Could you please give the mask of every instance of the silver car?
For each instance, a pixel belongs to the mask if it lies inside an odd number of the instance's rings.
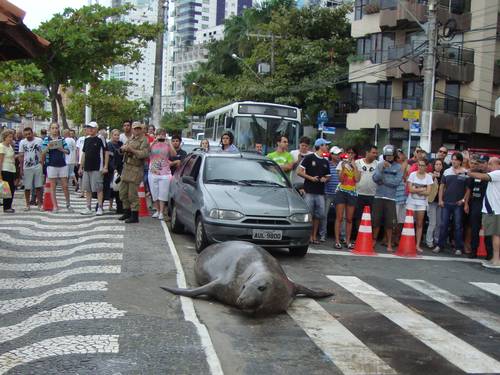
[[[174,233],[179,233],[185,230],[194,234],[196,251],[200,252],[211,243],[233,240],[249,241],[268,248],[275,247],[288,247],[292,255],[303,256],[307,253],[312,224],[312,218],[307,205],[302,198],[291,185],[288,179],[275,162],[255,153],[234,153],[193,151],[183,162],[174,175],[169,188],[169,208],[171,216],[171,228]]]

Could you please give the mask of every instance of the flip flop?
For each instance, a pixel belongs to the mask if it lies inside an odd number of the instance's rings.
[[[500,269],[500,265],[494,265],[489,262],[483,262],[482,265],[487,268],[496,269]]]

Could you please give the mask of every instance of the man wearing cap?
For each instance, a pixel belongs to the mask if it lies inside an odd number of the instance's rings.
[[[79,173],[82,177],[82,190],[85,191],[87,207],[79,213],[83,215],[92,215],[92,193],[97,193],[98,206],[95,214],[99,216],[103,215],[103,182],[104,174],[108,174],[108,169],[109,155],[107,146],[105,141],[97,135],[98,131],[98,125],[94,120],[86,125],[88,137],[84,141],[81,158],[81,163]]]
[[[133,122],[132,127],[132,137],[120,149],[124,155],[124,161],[119,191],[120,197],[123,203],[124,213],[118,220],[125,220],[125,223],[139,223],[138,216],[139,202],[137,190],[144,177],[144,162],[149,155],[150,150],[148,141],[144,134],[144,126],[139,122]]]
[[[373,237],[376,242],[383,221],[387,242],[387,251],[392,253],[392,232],[396,222],[396,193],[397,187],[403,184],[403,172],[400,164],[395,162],[396,148],[392,145],[386,145],[383,149],[383,162],[379,163],[372,177],[373,180],[377,185],[374,198],[372,219],[373,231]]]
[[[378,156],[378,148],[374,145],[369,145],[366,149],[365,157],[357,160],[355,162],[357,168],[360,173],[360,179],[356,184],[356,190],[358,194],[358,197],[356,201],[356,209],[354,218],[355,224],[353,230],[352,238],[356,238],[357,230],[359,226],[363,211],[365,206],[369,206],[371,211],[372,208],[374,197],[376,191],[377,185],[373,180],[373,175],[378,164],[377,158]]]
[[[319,242],[325,242],[327,235],[328,216],[331,206],[335,211],[335,196],[338,184],[339,184],[339,177],[337,167],[340,161],[340,155],[343,151],[343,149],[337,146],[333,146],[330,150],[329,158],[330,178],[325,185],[325,215],[320,222],[320,227],[319,231],[320,237]]]
[[[310,241],[314,244],[318,244],[317,235],[320,220],[325,216],[325,202],[324,198],[325,188],[325,183],[330,179],[330,169],[328,161],[323,155],[328,152],[328,145],[330,142],[322,138],[318,138],[314,144],[315,148],[315,152],[304,157],[297,170],[297,174],[304,179],[305,200],[309,207],[313,216],[313,226]]]
[[[485,155],[481,155],[473,154],[470,160],[470,166],[469,177],[466,182],[466,188],[469,194],[466,194],[467,198],[464,204],[464,212],[468,215],[468,219],[471,230],[471,253],[469,254],[469,258],[476,258],[479,245],[479,234],[481,226],[483,202],[488,184],[488,180],[483,180],[479,178],[473,178],[470,172],[484,174],[488,172],[488,165],[489,157]],[[492,246],[491,237],[485,237],[485,243],[490,259],[492,252]]]
[[[489,173],[470,172],[469,177],[480,179],[484,181],[488,181],[488,184],[484,198],[482,211],[483,215],[482,222],[485,236],[492,236],[493,248],[493,255],[490,262],[484,262],[483,266],[490,268],[500,268],[500,159],[497,157],[493,157],[489,159],[488,166]]]

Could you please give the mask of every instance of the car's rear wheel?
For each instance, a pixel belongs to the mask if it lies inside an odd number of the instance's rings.
[[[291,247],[290,246],[289,251],[292,256],[300,257],[304,257],[307,253],[308,249],[308,245],[304,246],[296,247]]]
[[[201,252],[204,248],[208,246],[208,241],[204,227],[201,217],[202,216],[198,216],[196,221],[195,240],[195,248],[197,253],[201,253]]]
[[[179,221],[177,213],[177,209],[175,204],[172,204],[171,221],[171,226],[172,232],[177,233],[183,233],[184,229],[184,228],[183,224]]]

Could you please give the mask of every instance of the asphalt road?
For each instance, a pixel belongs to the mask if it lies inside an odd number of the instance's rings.
[[[159,285],[195,285],[192,269],[196,255],[192,235],[170,235],[167,226],[147,217],[138,225],[126,226],[110,215],[86,218],[76,213],[24,213],[20,210],[14,215],[0,215],[0,374],[385,374],[435,374],[500,373],[500,271],[484,269],[479,263],[450,259],[443,256],[409,260],[390,256],[368,257],[352,256],[345,251],[334,253],[329,245],[319,247],[302,259],[291,258],[286,251],[272,251],[292,279],[310,287],[334,290],[336,297],[322,300],[296,299],[286,314],[258,319],[213,301],[174,296],[160,289]],[[75,199],[74,207],[82,207],[82,201]]]

